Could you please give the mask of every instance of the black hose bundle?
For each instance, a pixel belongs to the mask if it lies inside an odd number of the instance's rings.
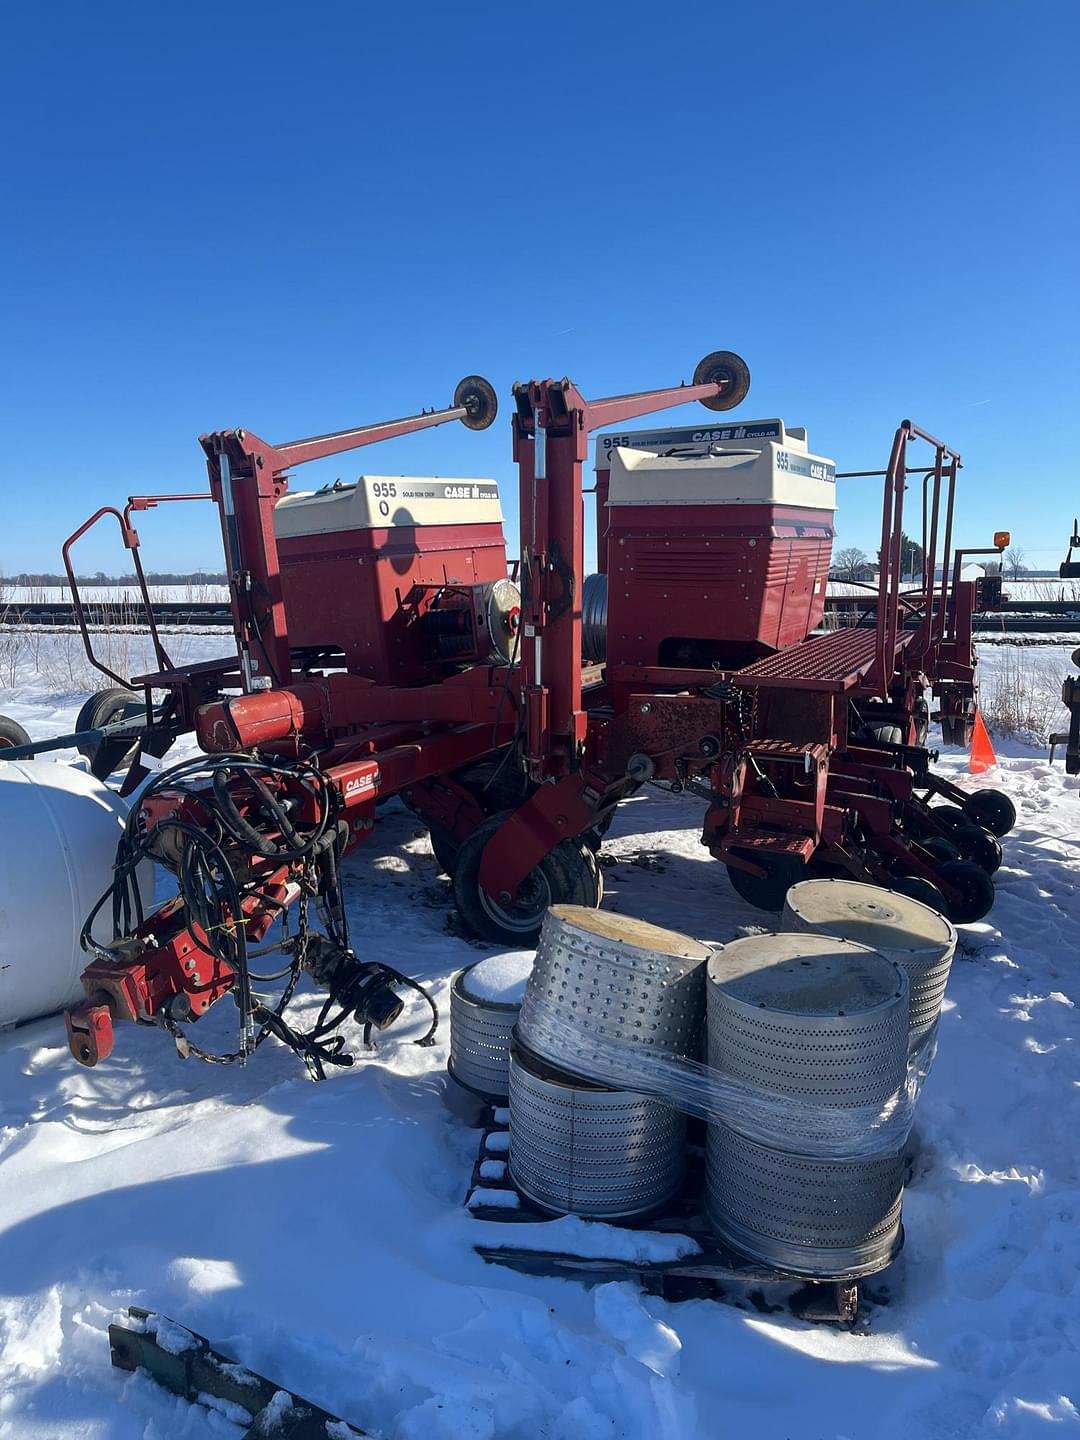
[[[136,873],[143,859],[159,860],[166,832],[177,838],[174,869],[188,924],[202,932],[204,948],[235,976],[233,992],[240,1014],[240,1039],[235,1053],[213,1055],[193,1043],[178,1022],[187,1016],[163,1011],[157,1020],[173,1037],[180,1052],[216,1064],[242,1062],[271,1034],[302,1057],[312,1078],[324,1079],[326,1064],[352,1065],[352,1057],[343,1053],[343,1037],[331,1034],[353,1013],[342,986],[355,969],[371,972],[351,954],[339,869],[338,794],[327,776],[311,761],[270,761],[240,752],[195,757],[158,774],[144,788],[130,812],[115,856],[113,882],[88,915],[79,938],[83,949],[112,960],[116,956],[93,938],[93,926],[102,909],[111,900],[114,945],[133,936],[146,921]],[[329,994],[313,1030],[305,1035],[283,1018],[308,957],[308,901],[316,896],[330,946],[351,964],[335,967]],[[281,909],[287,934],[276,948],[290,953],[289,964],[271,975],[253,972],[242,906],[251,897]],[[287,907],[261,889],[264,879],[241,881],[234,863],[236,853],[301,869],[297,936],[288,938]],[[178,815],[164,816],[148,832],[142,817],[146,802],[162,791],[189,797],[199,812],[199,824]],[[311,795],[316,820],[300,827],[270,787],[285,777]],[[240,811],[230,786],[240,779],[268,823],[265,832]],[[438,1017],[433,1000],[418,983],[388,967],[384,979],[418,989],[436,1017],[421,1044],[431,1044]],[[256,999],[251,984],[287,981],[273,1007]],[[365,1042],[370,1037],[370,1024],[365,1023]]]

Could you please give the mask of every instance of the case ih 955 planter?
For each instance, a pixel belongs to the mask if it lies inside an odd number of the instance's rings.
[[[590,401],[567,379],[514,387],[513,450],[520,477],[520,562],[510,576],[494,482],[369,476],[314,492],[287,494],[287,473],[300,464],[454,419],[481,430],[495,418],[495,394],[478,376],[462,382],[449,409],[273,447],[240,429],[203,436],[212,499],[220,509],[237,649],[222,661],[173,667],[154,627],[131,516],[173,497],[134,497],[123,512],[102,509],[64,547],[78,610],[70,545],[105,513],[116,517],[142,587],[159,668],[93,698],[81,738],[102,773],[125,759],[130,792],[180,733],[194,731],[203,756],[153,776],[133,807],[99,917],[111,906],[113,939],[101,940],[90,916],[82,938],[93,957],[81,978],[87,999],[67,1013],[73,1053],[88,1065],[109,1053],[115,1019],[161,1023],[185,1053],[201,1054],[183,1027],[229,992],[241,1009],[239,1059],[272,1033],[303,1055],[313,1072],[347,1060],[333,1031],[346,1014],[382,1027],[399,1013],[401,975],[353,955],[340,896],[339,861],[373,829],[378,798],[397,793],[427,823],[465,925],[486,940],[530,943],[550,903],[600,904],[603,888],[595,851],[619,801],[649,781],[706,799],[703,841],[750,903],[776,911],[790,883],[807,874],[844,874],[906,890],[964,923],[986,914],[1012,805],[993,790],[967,795],[932,773],[925,743],[932,685],[947,742],[965,742],[974,716],[975,670],[971,625],[983,582],[962,582],[951,531],[959,454],[906,420],[897,429],[887,467],[884,477],[880,572],[873,623],[821,633],[838,476],[833,462],[810,453],[804,430],[716,417],[745,399],[750,373],[737,355],[718,351],[700,362],[691,385]],[[607,433],[597,442],[598,575],[585,577],[583,475],[591,432],[691,400],[714,412],[704,427]],[[284,915],[284,992],[272,1008],[253,997],[255,947]],[[902,590],[901,529],[907,485],[922,493],[923,581]],[[300,1035],[283,1014],[303,967],[330,989],[319,1024]],[[176,873],[178,896],[144,911],[135,872],[147,856]],[[308,929],[309,901],[322,926]]]

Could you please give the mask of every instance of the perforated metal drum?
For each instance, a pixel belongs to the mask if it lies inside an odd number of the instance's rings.
[[[590,1034],[624,1044],[645,1044],[675,1055],[699,1055],[704,1002],[704,966],[712,952],[708,946],[681,934],[611,912],[561,904],[550,909],[545,916],[533,970],[523,1003],[518,1028],[523,1042],[535,1054],[578,1074]]]
[[[545,1211],[614,1220],[642,1216],[662,1209],[679,1188],[683,1175],[685,1148],[685,1118],[677,1112],[639,1095],[607,1089],[569,1078],[516,1047],[510,1061],[510,1177],[523,1196]]]
[[[456,975],[451,988],[450,1017],[450,1052],[447,1064],[448,1072],[462,1086],[492,1101],[505,1101],[508,1094],[510,1042],[519,1013],[521,997],[533,962],[533,953],[521,951],[487,957]]]
[[[755,1143],[724,1126],[712,1125],[708,1130],[705,1208],[717,1233],[737,1251],[785,1271],[821,1279],[867,1275],[883,1269],[894,1258],[901,1241],[903,1165],[899,1157],[890,1155],[847,1161],[800,1156]]]
[[[804,880],[790,889],[785,902],[782,924],[784,931],[825,934],[869,946],[898,964],[907,974],[910,987],[909,1048],[915,1051],[939,1016],[957,940],[956,928],[943,916],[923,903],[897,892],[842,879]]]
[[[737,1112],[727,1125],[710,1125],[707,1146],[706,1208],[717,1234],[743,1253],[793,1273],[820,1276],[868,1274],[887,1265],[899,1243],[903,1165],[900,1154],[823,1158],[821,1143],[834,1139],[838,1120],[879,1112],[902,1090],[907,1068],[908,983],[905,974],[889,959],[852,942],[807,934],[780,934],[738,940],[714,956],[708,966],[708,1063],[727,1077],[798,1102],[788,1114],[780,1104],[763,1137],[760,1114],[741,1134]],[[799,1112],[808,1101],[816,1107],[813,1115]]]

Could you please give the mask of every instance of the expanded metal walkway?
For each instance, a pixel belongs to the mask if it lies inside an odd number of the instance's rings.
[[[862,681],[874,665],[877,637],[876,630],[849,628],[817,636],[757,661],[734,674],[732,683],[747,689],[766,687],[836,692],[849,690]],[[897,636],[896,649],[900,649],[913,638],[910,633]]]

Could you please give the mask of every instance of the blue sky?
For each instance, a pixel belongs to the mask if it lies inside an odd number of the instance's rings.
[[[56,568],[61,539],[96,506],[136,493],[201,487],[200,431],[239,424],[276,441],[443,405],[464,372],[489,375],[505,407],[494,428],[477,437],[456,424],[296,473],[298,485],[367,473],[495,475],[514,516],[507,401],[513,380],[567,372],[593,396],[676,383],[712,348],[739,350],[755,377],[742,416],[782,415],[844,469],[884,465],[893,427],[906,414],[964,452],[959,535],[977,545],[1005,526],[1039,569],[1057,565],[1080,497],[1076,450],[1080,226],[1076,4],[985,0],[744,5],[627,3],[557,7],[239,3],[56,3],[0,10],[3,327],[0,331],[0,403],[7,502],[0,538],[0,570]],[[176,508],[141,524],[148,568],[220,567],[220,539],[209,507]],[[838,543],[875,547],[880,502],[877,481],[841,484]],[[79,552],[82,568],[123,569],[126,558],[113,538]]]

